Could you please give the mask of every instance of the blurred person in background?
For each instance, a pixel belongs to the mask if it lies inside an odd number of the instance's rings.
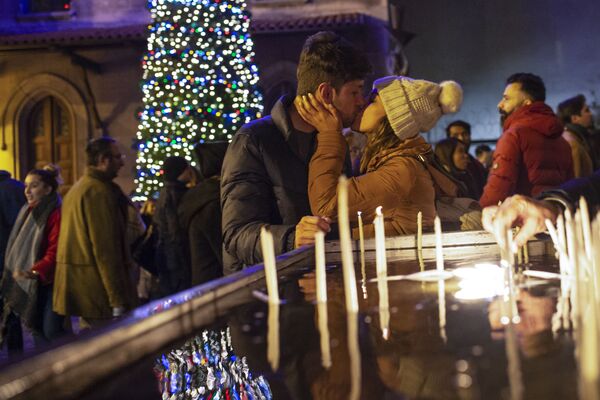
[[[483,165],[486,171],[486,180],[490,168],[491,168],[493,156],[493,151],[489,146],[485,144],[481,144],[476,147],[475,152],[477,160]]]
[[[118,185],[113,181],[124,164],[123,156],[116,141],[109,137],[102,137],[93,140],[86,146],[87,166],[84,176],[73,185],[65,197],[58,247],[53,306],[55,311],[64,316],[80,316],[80,328],[90,328],[103,324],[113,318],[121,316],[137,304],[132,276],[132,264],[127,235],[128,213],[131,202]]]
[[[222,257],[221,209],[220,204],[220,180],[221,170],[228,144],[227,142],[213,142],[196,145],[195,153],[197,157],[200,180],[198,184],[185,193],[178,208],[179,220],[186,236],[190,253],[191,285],[198,285],[223,276]]]
[[[0,170],[0,275],[4,264],[4,258],[9,236],[18,214],[22,206],[26,201],[24,193],[24,185],[17,180],[13,179],[8,171]]]
[[[190,250],[187,240],[187,235],[179,220],[177,211],[183,197],[188,190],[188,184],[195,179],[195,172],[184,157],[178,156],[170,156],[163,162],[164,180],[164,185],[160,192],[157,202],[153,220],[158,231],[158,273],[162,296],[170,295],[190,287],[191,283],[190,259],[189,254]]]
[[[53,340],[64,333],[63,324],[65,318],[52,311],[52,295],[61,217],[61,199],[58,193],[57,171],[46,169],[34,169],[26,175],[24,192],[28,203],[21,208],[9,238],[6,254],[5,267],[0,285],[0,292],[4,300],[2,324],[2,337],[6,340],[9,351],[23,349],[21,323],[31,331],[37,345]]]
[[[473,199],[478,199],[481,194],[481,188],[476,184],[474,179],[467,169],[469,162],[469,158],[466,152],[464,144],[460,141],[454,138],[447,138],[437,143],[435,147],[435,153],[444,168],[450,173],[453,178],[462,183],[458,196],[463,197],[467,197]]]
[[[455,138],[464,144],[466,153],[468,157],[467,171],[468,171],[474,182],[476,192],[482,192],[487,180],[487,170],[478,159],[474,157],[469,153],[471,142],[471,125],[463,120],[456,120],[447,125],[446,130],[446,138]]]
[[[562,136],[570,145],[573,162],[573,167],[574,177],[581,177],[590,176],[598,166],[597,157],[593,148],[590,129],[593,127],[593,116],[587,103],[586,98],[582,95],[578,95],[560,103],[557,108],[557,115],[565,126],[565,129]]]

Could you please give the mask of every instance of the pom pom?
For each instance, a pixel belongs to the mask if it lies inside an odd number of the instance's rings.
[[[459,109],[462,103],[463,97],[463,91],[461,87],[457,82],[453,81],[445,81],[440,83],[441,91],[438,98],[439,103],[443,114],[456,113]]]

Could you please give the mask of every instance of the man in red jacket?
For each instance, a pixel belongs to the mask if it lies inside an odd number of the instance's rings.
[[[558,186],[573,177],[572,157],[569,145],[562,137],[563,126],[549,106],[545,104],[545,87],[541,77],[527,73],[518,73],[509,77],[502,99],[498,105],[504,130],[497,144],[489,177],[480,201],[482,207],[494,205],[512,195],[519,194],[530,196],[535,196],[545,190]]]

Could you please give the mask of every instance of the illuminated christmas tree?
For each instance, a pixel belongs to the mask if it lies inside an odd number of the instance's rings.
[[[137,136],[137,200],[154,196],[162,185],[162,164],[167,157],[177,155],[186,157],[193,165],[192,150],[195,145],[204,141],[229,140],[241,125],[260,116],[262,109],[262,97],[258,90],[258,72],[254,62],[253,42],[249,34],[250,17],[244,0],[150,0],[148,4],[154,21],[149,27],[148,52],[143,60],[143,104]]]

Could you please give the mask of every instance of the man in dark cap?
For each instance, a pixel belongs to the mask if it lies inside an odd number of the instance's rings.
[[[190,287],[191,283],[189,262],[189,247],[186,239],[186,235],[178,219],[177,210],[183,196],[188,191],[187,184],[194,178],[194,171],[185,158],[180,156],[171,156],[166,159],[163,164],[164,185],[160,192],[156,206],[155,217],[154,221],[158,230],[158,254],[160,258],[158,263],[158,273],[162,295],[169,295]]]

